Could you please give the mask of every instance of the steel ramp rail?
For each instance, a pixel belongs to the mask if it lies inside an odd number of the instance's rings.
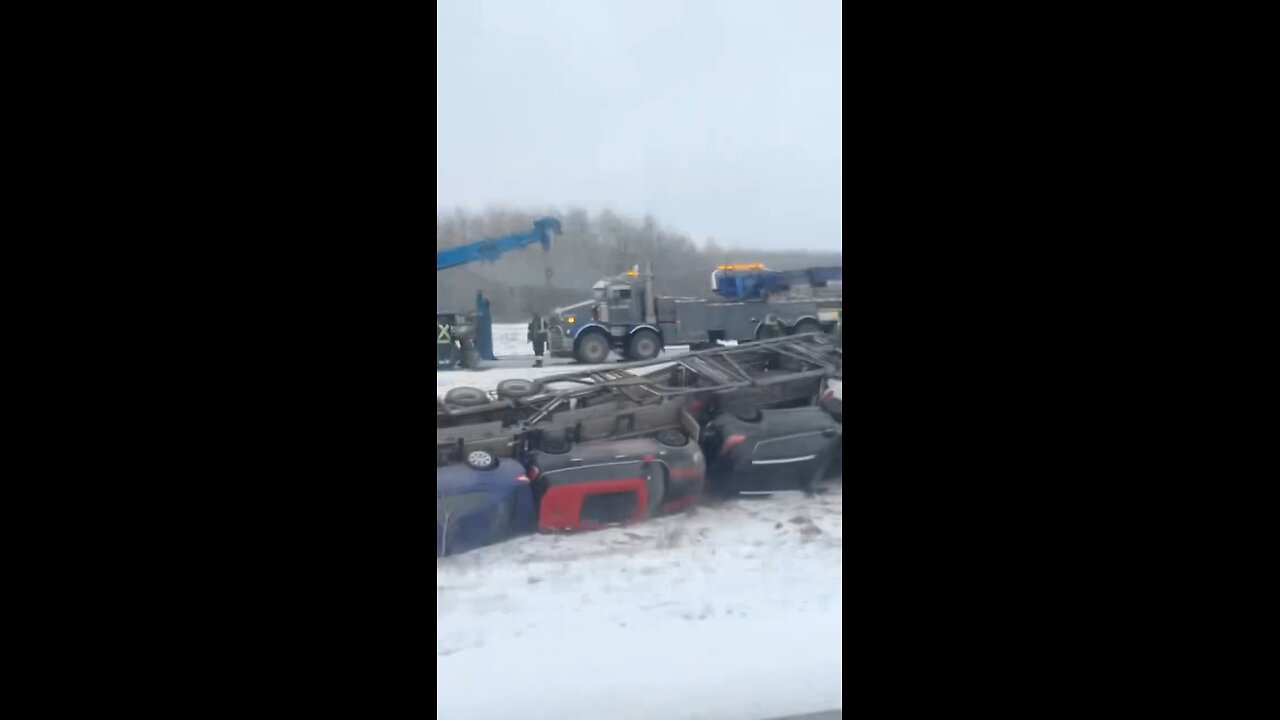
[[[555,410],[567,407],[572,400],[604,393],[626,399],[637,405],[652,404],[691,393],[708,392],[720,394],[744,387],[757,387],[772,395],[771,388],[786,382],[824,376],[842,377],[842,353],[824,333],[765,339],[753,342],[686,352],[674,356],[551,375],[534,381],[541,390],[524,398],[495,397],[491,402],[476,406],[451,406],[437,397],[437,417],[456,418],[499,411],[532,412],[531,416],[515,419],[514,425],[526,427],[536,423]],[[798,362],[801,367],[767,369],[771,357]],[[549,386],[558,383],[572,383],[579,387],[550,390]],[[643,376],[632,371],[665,365]],[[675,375],[680,371],[693,374],[692,384],[688,383],[689,378]]]

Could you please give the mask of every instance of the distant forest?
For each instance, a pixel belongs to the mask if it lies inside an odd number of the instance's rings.
[[[582,209],[540,212],[494,208],[477,214],[461,210],[437,216],[437,250],[530,229],[534,220],[547,215],[561,219],[563,234],[554,238],[550,252],[545,254],[539,244],[508,253],[493,263],[477,262],[437,272],[437,310],[461,310],[473,309],[477,289],[491,300],[491,311],[498,322],[524,321],[534,312],[545,312],[590,298],[590,287],[598,280],[651,260],[656,294],[708,297],[710,274],[717,264],[759,262],[779,270],[843,265],[840,252],[807,252],[804,237],[777,238],[776,246],[795,249],[768,251],[724,248],[711,238],[702,249],[686,234],[660,226],[654,218],[625,218],[607,210],[593,215]],[[544,270],[549,265],[552,271],[549,285]]]

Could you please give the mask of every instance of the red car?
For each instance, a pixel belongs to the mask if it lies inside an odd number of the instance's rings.
[[[698,444],[682,431],[667,429],[649,437],[555,445],[548,442],[532,452],[527,463],[538,508],[538,529],[548,532],[593,529],[630,522],[681,511],[695,505],[703,492],[705,481],[705,460]]]

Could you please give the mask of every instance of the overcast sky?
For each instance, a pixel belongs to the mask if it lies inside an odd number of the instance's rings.
[[[483,209],[486,205],[610,207],[625,215],[653,214],[662,224],[694,235],[743,246],[830,250],[841,246],[842,79],[841,6],[836,0],[437,0],[437,209]]]

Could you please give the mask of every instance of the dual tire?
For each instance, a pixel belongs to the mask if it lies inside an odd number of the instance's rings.
[[[652,330],[646,328],[635,331],[631,336],[627,348],[627,354],[630,359],[638,361],[653,359],[658,355],[662,347],[661,339],[657,333]]]
[[[575,357],[581,364],[600,364],[606,362],[612,346],[611,340],[603,331],[591,330],[579,336],[575,343]],[[657,332],[647,328],[643,328],[632,333],[627,343],[626,350],[627,358],[634,361],[650,360],[658,356],[662,349],[662,341]]]
[[[591,364],[600,364],[606,361],[611,348],[610,340],[603,332],[592,330],[580,335],[575,342],[575,357],[580,363]]]

